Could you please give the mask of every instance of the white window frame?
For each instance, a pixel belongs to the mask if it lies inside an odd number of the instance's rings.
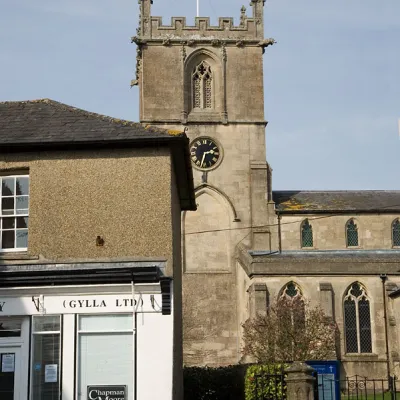
[[[33,375],[34,371],[33,367],[34,357],[34,346],[35,336],[41,336],[53,334],[53,335],[58,334],[60,343],[59,346],[59,361],[57,374],[58,374],[57,380],[60,396],[62,393],[62,385],[61,385],[63,370],[63,314],[42,314],[44,315],[31,316],[31,329],[30,352],[30,382],[29,399],[32,400],[33,398]],[[58,317],[60,322],[60,330],[44,331],[34,331],[34,319],[39,319],[42,317]]]
[[[81,334],[87,335],[106,334],[111,334],[128,333],[132,335],[132,348],[135,353],[135,316],[128,312],[129,313],[102,313],[86,314],[84,313],[80,314],[76,314],[75,324],[76,336],[76,341],[75,348],[76,346],[75,363],[75,380],[76,384],[75,389],[75,398],[78,399],[79,397],[80,375],[79,360],[81,352],[80,343],[80,338]],[[95,316],[99,317],[104,316],[112,316],[115,315],[121,315],[132,316],[132,327],[128,329],[104,329],[94,330],[80,329],[80,321],[81,317],[90,316]],[[135,377],[135,355],[133,352],[132,356],[133,370],[133,377]],[[132,383],[134,387],[134,379]]]
[[[23,195],[28,198],[28,208],[26,213],[17,214],[16,209],[16,199],[17,197],[16,190],[13,196],[7,196],[3,197],[2,188],[2,180],[12,178],[16,179],[19,178],[28,178],[30,184],[29,174],[16,174],[14,175],[0,175],[0,253],[21,252],[26,252],[28,249],[28,247],[22,247],[16,248],[16,235],[18,230],[27,229],[28,231],[28,241],[29,239],[29,223],[27,228],[19,228],[19,229],[15,226],[14,230],[15,234],[14,241],[14,248],[2,248],[3,221],[3,218],[14,217],[14,218],[19,217],[29,217],[29,212],[30,194],[28,190],[28,195]],[[9,215],[2,215],[2,198],[14,198],[14,213]]]

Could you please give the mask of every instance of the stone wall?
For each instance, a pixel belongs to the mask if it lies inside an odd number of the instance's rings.
[[[301,249],[301,223],[307,218],[313,230],[314,245],[313,249],[324,250],[339,250],[346,249],[346,222],[353,218],[358,228],[359,248],[368,250],[387,249],[392,249],[392,224],[394,220],[400,217],[400,214],[369,214],[339,215],[319,214],[302,216],[298,215],[282,215],[281,222],[281,228],[282,250],[297,250]],[[305,249],[310,250],[310,248]]]
[[[382,292],[382,282],[379,275],[371,276],[319,276],[311,273],[307,276],[282,276],[260,277],[253,279],[249,285],[248,290],[255,286],[266,286],[266,301],[273,302],[288,282],[295,282],[300,288],[305,299],[310,302],[311,306],[321,306],[327,315],[332,316],[339,328],[339,345],[337,349],[337,356],[342,362],[342,372],[347,376],[358,374],[378,379],[385,379],[387,375],[386,362],[386,347],[384,321],[384,310]],[[350,285],[355,282],[360,282],[366,289],[370,301],[371,313],[372,343],[372,353],[356,354],[347,354],[345,348],[343,308],[343,300]],[[390,338],[394,338],[399,334],[397,323],[388,326]],[[400,287],[400,277],[393,277],[389,279],[390,284]],[[398,342],[392,340],[392,351],[398,352]],[[265,309],[265,302],[259,301],[262,313]],[[249,297],[249,293],[244,295]]]

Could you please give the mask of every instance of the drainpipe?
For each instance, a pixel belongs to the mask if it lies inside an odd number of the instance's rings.
[[[278,247],[279,253],[282,253],[282,246],[281,229],[281,216],[278,210],[277,214],[278,220]]]
[[[389,345],[388,337],[387,320],[387,313],[386,296],[386,292],[385,283],[388,279],[386,274],[382,274],[381,273],[380,278],[382,282],[382,291],[384,307],[384,317],[385,333],[386,353],[387,373],[387,377],[390,391],[391,390],[392,391],[391,379],[390,370],[390,366]]]

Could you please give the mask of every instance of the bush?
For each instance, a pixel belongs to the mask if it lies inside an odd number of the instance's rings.
[[[264,365],[258,364],[260,365],[252,365],[247,368],[245,379],[245,400],[270,399],[278,400],[286,398],[286,384],[284,380],[285,377],[284,372],[286,365],[282,364],[276,364]]]
[[[235,365],[231,366],[214,368],[208,367],[184,367],[184,400],[244,400],[244,376],[247,366],[245,365]]]

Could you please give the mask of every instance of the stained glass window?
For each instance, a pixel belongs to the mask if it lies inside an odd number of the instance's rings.
[[[392,227],[392,245],[397,247],[398,245],[400,248],[400,223],[399,219],[397,219],[393,222]]]
[[[365,288],[359,283],[357,282],[352,284],[348,291],[344,300],[344,315],[345,335],[346,353],[372,353],[371,321],[370,308],[370,302],[367,296]]]
[[[203,61],[197,65],[192,75],[193,99],[193,108],[198,109],[213,109],[213,89],[212,85],[213,75],[211,70],[211,66],[204,61]]]
[[[301,245],[303,248],[308,247],[313,247],[313,234],[312,227],[309,223],[308,219],[307,219],[302,223],[301,228]]]
[[[346,233],[347,247],[355,247],[359,246],[358,229],[353,219],[352,219],[346,223]]]

